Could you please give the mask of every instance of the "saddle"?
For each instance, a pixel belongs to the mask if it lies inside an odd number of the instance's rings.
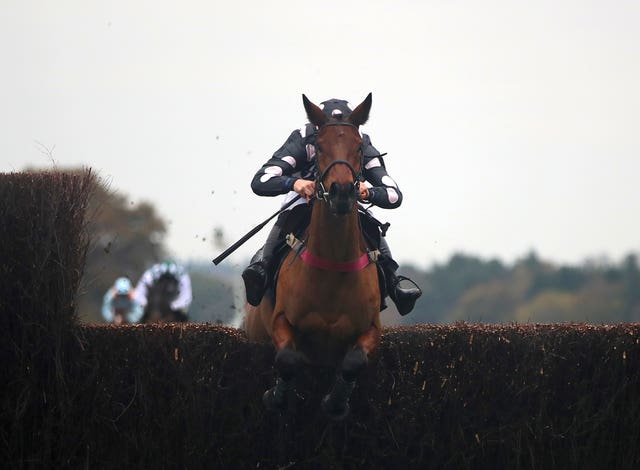
[[[280,269],[288,253],[293,249],[287,242],[286,238],[290,233],[297,239],[303,239],[311,218],[312,204],[303,204],[293,208],[282,224],[281,231],[282,236],[273,252],[273,275],[266,290],[275,303],[276,296],[276,287]],[[385,235],[390,223],[382,223],[376,219],[368,212],[359,208],[358,212],[363,235],[369,251],[374,253],[380,249],[381,237]],[[386,309],[385,299],[387,295],[386,279],[383,268],[375,256],[375,262],[378,275],[381,300],[381,310]]]

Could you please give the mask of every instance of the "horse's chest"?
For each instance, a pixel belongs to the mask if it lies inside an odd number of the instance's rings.
[[[292,290],[297,295],[286,295],[282,300],[282,309],[291,323],[298,328],[302,329],[338,332],[342,331],[359,332],[369,327],[378,309],[378,294],[372,295],[368,285],[358,273],[350,273],[328,279],[306,279],[302,275],[296,280],[303,285],[292,286]]]
[[[329,362],[342,356],[345,352],[371,324],[346,315],[327,314],[323,312],[308,312],[306,315],[299,317],[293,325],[296,332],[296,341],[299,348],[303,351],[315,362],[321,361],[321,357]]]
[[[372,318],[370,313],[363,310],[362,305],[353,305],[343,304],[331,309],[305,309],[286,313],[287,317],[292,325],[299,334],[308,338],[312,337],[321,343],[325,341],[338,342],[351,341],[369,328],[372,323]]]

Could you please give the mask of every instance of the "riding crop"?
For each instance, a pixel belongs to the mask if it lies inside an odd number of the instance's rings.
[[[252,229],[240,239],[227,249],[221,254],[217,257],[211,261],[216,265],[217,265],[223,260],[237,249],[249,239],[262,229],[267,223],[290,207],[292,204],[301,198],[301,195],[297,194],[293,199],[289,201],[278,211],[272,215],[260,224]]]

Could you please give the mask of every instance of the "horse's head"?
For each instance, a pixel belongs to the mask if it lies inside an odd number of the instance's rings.
[[[177,297],[179,292],[178,287],[178,281],[172,274],[164,273],[148,287],[148,302],[145,311],[145,316],[149,322],[166,321],[170,319],[172,315],[171,302]]]
[[[317,198],[328,202],[332,212],[337,215],[342,215],[352,212],[358,199],[360,179],[363,164],[362,141],[358,128],[368,120],[370,110],[372,102],[372,96],[370,92],[365,100],[360,104],[347,117],[341,116],[337,118],[327,116],[321,108],[311,102],[303,94],[303,102],[309,121],[319,129],[316,141],[317,178],[316,182]]]

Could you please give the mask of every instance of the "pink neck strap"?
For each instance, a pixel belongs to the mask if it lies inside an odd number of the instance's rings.
[[[309,252],[309,250],[304,250],[300,255],[301,259],[307,264],[313,267],[325,270],[344,272],[356,272],[366,267],[370,261],[369,255],[367,252],[355,260],[343,262],[334,261],[319,257]]]

